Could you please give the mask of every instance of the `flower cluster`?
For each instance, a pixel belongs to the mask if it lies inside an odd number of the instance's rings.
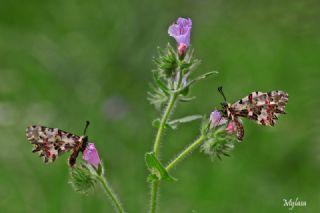
[[[194,71],[199,64],[199,60],[194,58],[193,50],[190,47],[190,38],[192,26],[192,22],[190,18],[178,18],[177,21],[168,28],[169,35],[175,39],[177,43],[176,49],[169,44],[164,51],[160,51],[159,56],[154,60],[157,68],[153,70],[154,84],[151,86],[153,91],[148,93],[148,99],[158,110],[163,112],[160,118],[156,118],[152,123],[158,130],[154,144],[154,148],[152,152],[146,154],[146,161],[151,173],[149,180],[155,181],[169,178],[170,176],[157,157],[162,133],[164,129],[169,128],[173,130],[177,128],[177,126],[203,118],[201,115],[189,115],[181,118],[171,119],[175,105],[179,102],[190,102],[195,98],[189,96],[190,89],[195,83],[205,79],[218,72],[212,71],[196,77],[193,76]]]
[[[229,121],[222,115],[219,110],[212,111],[208,120],[204,122],[202,133],[206,135],[206,139],[203,143],[201,147],[201,151],[209,155],[212,159],[217,158],[221,159],[221,155],[229,156],[230,151],[234,148],[234,144],[237,140],[236,135],[236,127],[235,122]],[[205,128],[207,126],[210,128]]]
[[[192,22],[190,18],[179,18],[176,22],[169,27],[168,32],[177,42],[177,48],[173,48],[169,43],[165,51],[159,51],[159,55],[154,61],[157,69],[153,70],[154,83],[152,86],[153,91],[148,93],[148,100],[159,110],[163,110],[164,107],[172,94],[175,93],[179,101],[186,102],[193,100],[193,97],[188,96],[190,88],[193,84],[210,76],[217,73],[216,71],[209,72],[197,77],[192,77],[194,71],[200,63],[200,61],[194,57],[194,52],[190,46],[190,37],[192,26]]]

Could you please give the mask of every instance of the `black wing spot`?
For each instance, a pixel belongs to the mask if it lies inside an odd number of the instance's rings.
[[[32,151],[33,153],[37,152],[41,150],[41,148],[38,144]]]
[[[248,110],[247,109],[243,109],[242,111],[241,109],[241,115],[247,116],[248,114]]]
[[[64,153],[62,149],[60,148],[57,149],[58,153],[59,156],[63,154]]]
[[[257,120],[258,119],[258,115],[254,113],[250,116],[248,116],[252,119]]]

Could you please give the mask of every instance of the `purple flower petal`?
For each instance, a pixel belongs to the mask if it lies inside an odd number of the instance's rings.
[[[99,163],[100,163],[100,159],[97,151],[95,147],[94,143],[89,143],[83,153],[83,160],[84,160],[88,163],[96,167],[98,167]]]
[[[192,20],[189,18],[186,19],[184,18],[179,17],[176,22],[177,24],[184,27],[188,27],[191,28],[192,26]]]
[[[223,117],[222,117],[221,113],[217,110],[216,110],[212,112],[210,116],[210,127],[213,128],[214,128],[221,125],[225,124],[228,121]]]
[[[189,47],[190,43],[190,36],[192,25],[192,21],[190,18],[184,19],[186,18],[178,18],[178,20],[173,24],[169,27],[168,32],[171,37],[175,38],[179,46],[181,43],[186,45],[186,47]]]

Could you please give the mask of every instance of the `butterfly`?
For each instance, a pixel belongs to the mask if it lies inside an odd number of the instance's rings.
[[[254,121],[258,124],[266,126],[274,126],[280,114],[286,114],[284,109],[287,104],[288,100],[288,93],[278,90],[272,91],[265,93],[256,91],[251,93],[247,96],[232,104],[226,102],[226,98],[222,90],[222,86],[217,89],[223,97],[225,102],[221,104],[223,108],[222,112],[223,116],[228,119],[228,122],[234,122],[236,129],[236,133],[238,140],[242,141],[244,134],[244,129],[239,117],[244,117]]]
[[[57,128],[51,128],[37,125],[33,125],[26,128],[26,136],[30,143],[34,145],[32,152],[34,153],[38,153],[41,158],[42,156],[45,163],[54,162],[57,158],[66,152],[71,151],[71,154],[68,160],[69,167],[73,167],[75,165],[79,152],[83,152],[86,148],[88,143],[88,136],[86,136],[86,131],[90,123],[87,120],[83,136],[78,136],[65,131],[61,130]]]

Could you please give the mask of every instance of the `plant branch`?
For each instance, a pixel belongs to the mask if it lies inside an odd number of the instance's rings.
[[[159,146],[161,142],[161,137],[167,122],[169,118],[170,114],[173,109],[178,96],[180,94],[180,90],[179,92],[172,92],[170,95],[170,97],[167,105],[163,115],[161,119],[160,123],[154,144],[153,152],[154,152],[156,156],[158,156],[159,148]],[[181,87],[182,77],[183,79],[182,73],[180,73],[176,87],[179,88]],[[178,71],[178,73],[180,72],[182,71]]]
[[[158,155],[160,142],[161,142],[161,137],[165,127],[170,114],[174,106],[175,102],[177,98],[177,94],[175,93],[174,93],[170,95],[170,100],[169,98],[168,104],[162,117],[160,123],[154,144],[154,146],[153,150],[156,156]]]
[[[176,164],[182,160],[193,151],[200,146],[203,141],[204,141],[206,137],[203,135],[201,135],[198,139],[188,146],[174,159],[167,165],[166,170],[168,171],[172,169],[172,168],[176,166]]]
[[[179,92],[174,92],[170,94],[170,97],[167,105],[163,115],[161,119],[157,134],[155,139],[153,151],[156,157],[159,155],[159,147],[161,142],[161,138],[167,122],[172,111],[179,94]],[[156,213],[157,203],[157,199],[159,188],[160,181],[153,181],[151,184],[151,188],[150,213]],[[180,88],[182,80],[182,74],[180,73],[178,81],[176,87]]]
[[[100,182],[105,191],[113,206],[117,211],[117,212],[121,213],[125,213],[125,211],[122,206],[119,200],[112,190],[107,181],[105,177],[98,175],[96,177]]]

